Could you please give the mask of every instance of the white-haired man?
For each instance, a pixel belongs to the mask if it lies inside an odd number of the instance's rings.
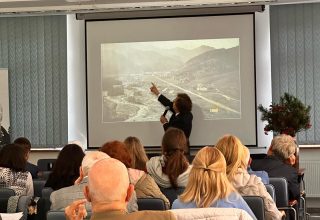
[[[284,177],[288,180],[288,184],[289,200],[299,200],[300,194],[300,188],[298,174],[296,168],[292,167],[295,163],[296,144],[293,138],[288,135],[283,134],[273,138],[270,148],[269,148],[267,157],[263,159],[258,160],[254,160],[251,165],[252,170],[263,170],[267,172],[270,177]]]
[[[97,152],[88,152],[83,159],[82,164],[80,168],[80,177],[76,180],[75,185],[74,185],[67,187],[62,188],[51,193],[50,197],[51,205],[51,210],[62,210],[66,207],[72,202],[79,199],[83,199],[85,198],[83,192],[85,185],[87,185],[87,178],[88,172],[93,165],[93,164],[102,159],[109,158],[109,157],[106,153],[95,151]],[[91,210],[91,206],[88,202],[86,205],[88,210]]]

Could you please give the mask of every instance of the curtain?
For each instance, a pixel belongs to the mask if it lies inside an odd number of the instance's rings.
[[[308,131],[298,133],[298,140],[299,144],[315,144],[320,142],[320,3],[315,4],[303,4],[275,6],[270,6],[271,50],[272,76],[272,97],[274,102],[278,102],[281,95],[287,92],[297,97],[304,103],[311,106],[311,121],[312,127]]]
[[[0,67],[4,68],[8,68],[9,74],[10,121],[11,135],[11,140],[21,136],[27,137],[31,142],[33,147],[54,147],[66,143],[68,138],[67,111],[67,55],[66,16],[30,16],[26,17],[0,17]]]

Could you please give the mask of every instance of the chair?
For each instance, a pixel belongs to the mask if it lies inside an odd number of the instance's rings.
[[[162,193],[167,197],[170,202],[171,206],[173,202],[176,198],[177,200],[178,195],[182,194],[185,188],[183,187],[178,187],[177,189],[171,188],[165,188],[159,187]]]
[[[53,191],[54,190],[50,187],[44,187],[42,190],[42,198],[48,198],[49,199],[51,194]]]
[[[139,211],[144,210],[166,210],[165,204],[163,200],[159,198],[139,198],[137,199],[138,209]]]
[[[47,220],[66,220],[65,214],[64,211],[49,211],[47,214]],[[88,220],[91,218],[91,212],[88,212],[86,218],[83,219]]]
[[[46,180],[50,177],[48,176],[53,172],[51,171],[39,171],[38,175],[38,179]]]
[[[43,196],[42,195],[42,191],[46,182],[46,180],[44,180],[34,179],[33,182],[34,192],[34,196],[39,197]]]
[[[288,188],[288,184],[286,179],[283,177],[272,177],[268,180],[270,180],[270,184],[274,186],[275,190],[276,201],[275,201],[277,206],[279,210],[290,211],[293,215],[295,220],[297,220],[297,213],[294,207],[293,206],[297,204],[297,201],[295,199],[293,202],[289,202]]]
[[[269,184],[266,184],[265,186],[267,190],[267,191],[270,195],[274,202],[276,202],[275,190],[273,185]]]
[[[243,198],[246,202],[258,220],[264,220],[265,218],[264,202],[262,198],[258,196],[243,196]]]
[[[15,191],[13,189],[7,188],[0,188],[0,212],[2,213],[6,213],[7,211],[7,205],[9,197],[13,196],[15,195]]]
[[[37,165],[39,169],[39,171],[51,171],[53,167],[56,160],[57,159],[40,159],[37,161]]]

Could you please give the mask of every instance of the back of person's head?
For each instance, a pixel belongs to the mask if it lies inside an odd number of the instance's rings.
[[[85,195],[88,201],[92,203],[93,212],[99,211],[116,210],[123,210],[126,208],[126,204],[133,190],[130,186],[128,173],[127,169],[124,164],[118,160],[111,158],[103,159],[95,163],[90,170],[88,177],[88,186],[85,187]]]
[[[187,140],[185,135],[183,131],[179,129],[175,128],[169,128],[165,133],[162,140],[162,153],[165,157],[165,166],[163,167],[163,171],[169,178],[172,187],[177,188],[177,179],[179,175],[186,171],[189,165],[188,159],[186,158],[185,153],[187,150]]]
[[[82,171],[84,176],[87,176],[89,171],[94,164],[99,161],[103,159],[110,158],[107,154],[99,151],[96,151],[92,152],[87,152],[82,161],[81,168],[82,166]]]
[[[132,168],[132,160],[129,151],[123,142],[119,141],[115,140],[117,141],[113,141],[107,142],[100,147],[99,151],[103,152],[107,154],[111,157],[116,159],[120,161],[128,168]]]
[[[22,172],[25,171],[26,163],[25,151],[24,147],[21,146],[16,144],[8,144],[4,146],[3,146],[0,152],[0,167],[4,167],[12,169],[12,170],[17,172],[22,171]]]
[[[240,168],[246,169],[249,162],[246,162],[246,157],[243,144],[241,142],[236,136],[230,135],[226,135],[219,139],[215,146],[224,156],[226,161],[227,167],[227,173],[229,180],[233,180],[234,177],[239,167]]]
[[[296,150],[296,144],[291,136],[283,134],[282,134],[273,138],[270,148],[272,154],[277,157],[284,161],[289,159],[289,158],[295,154]]]
[[[180,197],[181,201],[186,202],[195,202],[198,208],[209,207],[213,203],[219,199],[223,199],[228,197],[231,192],[235,191],[233,187],[230,183],[227,177],[226,172],[226,162],[221,152],[217,149],[213,147],[204,147],[197,153],[192,163],[193,166],[190,172],[189,176],[188,183],[184,192]]]
[[[178,93],[176,98],[175,100],[175,104],[179,111],[180,112],[182,113],[191,112],[192,108],[192,102],[189,96],[185,93]]]
[[[61,188],[73,185],[75,180],[79,177],[79,169],[81,165],[83,159],[85,155],[81,147],[75,144],[67,144],[62,148],[54,165],[52,172],[49,177],[48,179],[49,183],[50,181],[54,184],[51,187],[55,190],[57,190]]]
[[[16,139],[15,138],[14,143],[22,146],[26,148],[25,149],[29,152],[31,149],[31,142],[25,137],[20,137]]]
[[[138,169],[141,170],[145,170],[146,168],[146,164],[148,160],[148,158],[144,149],[144,147],[141,143],[139,139],[136,137],[128,136],[124,141],[124,143],[129,151],[132,161],[132,168]]]

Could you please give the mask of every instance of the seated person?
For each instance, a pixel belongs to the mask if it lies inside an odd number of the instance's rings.
[[[219,140],[215,146],[217,149],[221,151],[225,158],[227,165],[227,175],[229,180],[236,190],[243,196],[260,196],[264,200],[264,204],[265,214],[266,220],[280,220],[284,214],[280,212],[277,208],[275,203],[260,178],[255,175],[250,175],[247,170],[247,168],[250,156],[250,153],[247,147],[245,147],[237,137],[230,135],[225,135]]]
[[[96,162],[102,159],[109,158],[109,157],[106,153],[95,151],[97,152],[88,152],[83,159],[82,164],[80,168],[80,177],[77,179],[75,184],[71,186],[62,188],[51,193],[50,197],[51,205],[51,210],[62,210],[66,207],[72,202],[79,199],[83,199],[85,198],[83,192],[84,186],[87,185],[87,176],[90,169],[93,165]],[[91,211],[91,206],[88,202],[87,205],[87,209]]]
[[[31,150],[31,144],[29,140],[27,138],[23,137],[20,137],[16,139],[15,138],[14,143],[20,145],[24,147],[26,152],[26,159],[27,161],[26,166],[26,170],[30,172],[32,176],[33,180],[34,179],[38,178],[38,173],[39,171],[38,166],[37,166],[33,164],[28,162],[29,157]]]
[[[297,170],[293,166],[295,163],[295,159],[296,145],[293,138],[288,135],[282,134],[274,137],[272,141],[266,157],[264,159],[254,160],[253,161],[250,167],[254,170],[263,170],[267,172],[270,177],[285,177],[288,182],[288,186],[289,200],[299,200],[300,194],[300,187],[298,179],[298,175]]]
[[[117,159],[126,165],[129,173],[130,183],[134,185],[135,190],[137,198],[161,198],[164,202],[168,210],[170,207],[170,202],[166,197],[160,190],[158,186],[152,177],[145,172],[141,170],[135,169],[132,168],[132,163],[131,156],[128,150],[123,142],[117,141],[112,141],[104,144],[99,150],[107,154],[111,157]]]
[[[187,151],[187,140],[185,135],[183,131],[177,128],[169,128],[165,133],[163,137],[161,146],[162,152],[162,156],[153,157],[148,161],[146,165],[148,173],[153,177],[155,181],[160,187],[167,188],[173,188],[184,187],[187,185],[189,173],[191,169],[191,166],[189,166],[189,162],[185,154]]]
[[[123,220],[128,219],[137,220],[141,219],[164,220],[175,220],[174,214],[169,211],[141,211],[130,213],[126,213],[126,204],[129,200],[135,188],[129,182],[129,178],[127,168],[118,160],[111,158],[103,159],[95,163],[90,170],[88,176],[88,184],[85,188],[84,191],[86,199],[92,204],[92,213],[91,220]],[[65,209],[65,213],[68,220],[82,219],[86,213],[84,206],[85,201],[81,200],[73,202],[73,203]]]
[[[48,178],[48,179],[45,184],[45,187],[50,187],[54,190],[57,190],[61,188],[66,187],[73,185],[75,181],[79,176],[79,168],[81,165],[82,160],[85,155],[81,147],[76,144],[67,144],[60,152],[56,161],[54,165],[53,169]]]
[[[31,173],[25,170],[26,165],[26,161],[25,150],[22,146],[14,144],[8,144],[3,147],[0,152],[0,188],[10,188],[14,190],[17,196],[21,196],[23,195],[30,196],[34,195],[33,183]]]
[[[189,180],[184,192],[180,195],[178,199],[174,201],[172,207],[173,209],[194,208],[205,208],[209,207],[230,208],[237,208],[242,209],[248,213],[253,219],[256,219],[255,215],[241,196],[231,184],[228,180],[226,173],[226,162],[221,152],[217,149],[213,147],[203,147],[196,155],[192,163],[192,168],[189,175]]]
[[[146,164],[149,159],[148,158],[144,149],[144,146],[143,146],[138,138],[130,136],[131,137],[127,137],[124,141],[124,143],[129,151],[130,154],[132,159],[132,168],[145,171],[147,172],[146,168]]]

